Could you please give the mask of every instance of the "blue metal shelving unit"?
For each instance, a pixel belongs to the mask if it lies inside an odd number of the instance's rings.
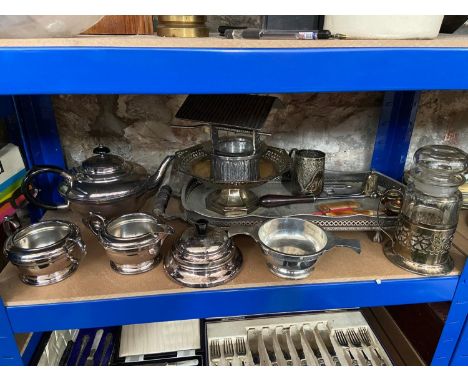
[[[70,47],[8,47],[0,48],[0,68],[3,74],[0,83],[0,117],[5,118],[13,141],[22,147],[28,166],[45,163],[63,165],[62,153],[47,94],[151,94],[336,92],[341,91],[386,91],[371,167],[397,178],[401,178],[421,90],[442,89],[468,89],[468,48],[342,48],[286,49],[262,49]],[[436,365],[468,365],[468,264],[460,276],[422,277],[411,279],[297,285],[223,290],[212,290],[89,301],[11,306],[0,304],[0,365],[16,365],[26,363],[37,340],[30,341],[30,346],[22,356],[19,352],[12,335],[22,332],[39,332],[57,329],[95,327],[168,320],[323,309],[378,306],[443,301],[452,301],[451,309],[432,363]]]

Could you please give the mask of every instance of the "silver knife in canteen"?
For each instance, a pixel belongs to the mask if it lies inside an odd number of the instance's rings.
[[[104,366],[104,362],[108,351],[113,339],[113,334],[110,332],[108,332],[105,338],[102,352],[100,356],[100,360],[98,364],[98,365],[103,366]]]
[[[300,334],[298,330],[294,330],[292,329],[296,327],[295,326],[291,326],[289,330],[290,335],[295,349],[298,356],[300,360],[301,366],[307,366],[307,362],[305,356]]]
[[[278,366],[277,359],[274,347],[273,338],[273,334],[269,327],[267,327],[262,329],[262,337],[268,356],[269,359],[272,366]]]
[[[79,366],[80,365],[80,361],[83,355],[85,349],[89,341],[90,337],[88,334],[85,334],[82,339],[80,346],[79,351],[75,364],[75,366]]]
[[[94,360],[94,356],[101,340],[104,331],[103,329],[99,329],[96,333],[92,344],[90,352],[86,360],[85,365],[86,366],[93,366]]]
[[[336,352],[330,338],[330,333],[328,329],[329,328],[325,329],[318,329],[319,334],[322,340],[326,347],[328,352],[332,358],[332,360],[335,366],[341,366],[341,364],[336,354]]]
[[[320,350],[317,343],[313,330],[309,325],[304,325],[301,330],[305,338],[318,362],[320,366],[326,366]]]
[[[252,358],[253,364],[256,365],[260,365],[260,358],[258,346],[258,338],[259,340],[258,331],[255,329],[249,329],[247,335],[248,342],[249,348]]]
[[[290,352],[287,339],[287,333],[288,329],[280,327],[280,331],[276,333],[277,339],[280,346],[281,351],[286,362],[287,366],[293,366],[293,363]]]

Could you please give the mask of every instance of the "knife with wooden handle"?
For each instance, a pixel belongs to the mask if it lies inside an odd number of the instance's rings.
[[[320,350],[317,343],[315,336],[312,329],[307,325],[306,325],[301,329],[304,336],[318,362],[320,366],[326,366]]]

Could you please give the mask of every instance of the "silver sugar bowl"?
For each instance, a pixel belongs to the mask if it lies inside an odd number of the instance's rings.
[[[138,274],[149,271],[159,264],[161,257],[160,249],[167,236],[174,234],[174,229],[168,225],[160,224],[156,218],[150,215],[143,213],[134,213],[128,214],[109,220],[97,214],[90,212],[89,217],[86,222],[97,237],[100,243],[105,249],[110,261],[111,268],[118,273],[126,275]]]
[[[3,224],[5,232],[9,235],[4,245],[4,252],[12,263],[18,268],[20,278],[25,284],[36,286],[43,286],[53,284],[63,280],[73,274],[77,269],[81,261],[86,254],[86,247],[81,238],[79,228],[73,223],[61,220],[42,221],[23,228],[11,218],[5,218]]]
[[[181,236],[174,245],[171,252],[167,254],[164,259],[164,269],[171,279],[180,284],[188,287],[199,288],[211,287],[226,283],[234,278],[240,270],[242,262],[242,255],[225,231],[215,228],[208,227],[208,222],[203,219],[197,221],[195,226],[190,227],[183,232]]]

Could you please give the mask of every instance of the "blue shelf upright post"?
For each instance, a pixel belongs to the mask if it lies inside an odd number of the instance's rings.
[[[15,340],[14,334],[12,329],[10,323],[6,310],[1,299],[0,300],[0,366],[18,366],[23,365],[23,361]]]
[[[443,366],[447,365],[468,366],[468,260],[464,266],[463,272],[460,276],[451,306],[439,342],[432,360],[432,365]]]
[[[401,180],[402,178],[415,120],[420,96],[420,92],[410,91],[402,91],[398,92],[385,92],[376,138],[374,146],[374,151],[371,164],[371,168],[381,172],[395,179]]]
[[[7,131],[10,141],[19,147],[22,153],[25,166],[29,169],[36,165],[41,165],[45,164],[58,166],[64,168],[65,162],[54,114],[52,103],[49,96],[5,96],[0,98],[0,108],[5,119]],[[58,193],[51,191],[57,188],[58,178],[45,175],[40,177],[37,183],[38,188],[42,190],[42,195],[49,195],[53,202],[60,203],[59,197]],[[38,221],[42,216],[43,212],[37,208],[30,208],[32,221]]]

